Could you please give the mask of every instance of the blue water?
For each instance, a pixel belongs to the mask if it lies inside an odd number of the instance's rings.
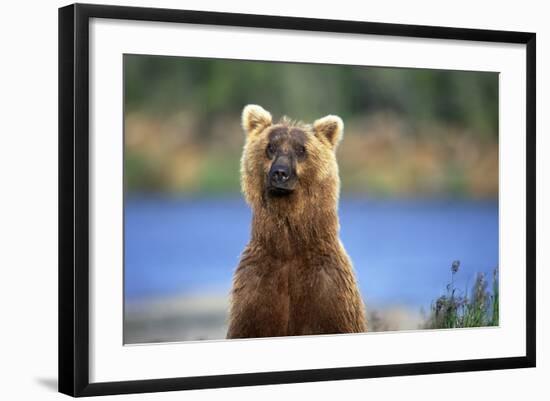
[[[413,307],[428,307],[431,301],[443,293],[451,278],[450,266],[453,260],[461,260],[460,270],[455,277],[455,287],[464,288],[473,284],[476,272],[483,272],[489,275],[498,264],[498,205],[497,201],[381,200],[345,199],[340,200],[341,238],[354,264],[361,290],[367,305],[405,305]],[[125,207],[125,296],[127,300],[150,297],[208,293],[229,294],[232,274],[238,262],[240,253],[248,241],[251,213],[244,201],[238,198],[222,199],[168,199],[143,197],[127,199]]]

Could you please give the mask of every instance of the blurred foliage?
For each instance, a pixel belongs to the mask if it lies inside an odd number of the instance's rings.
[[[339,114],[346,123],[346,139],[338,151],[344,191],[368,192],[374,195],[462,195],[495,196],[498,192],[498,73],[268,62],[132,55],[124,57],[125,125],[125,185],[130,191],[163,191],[196,193],[238,191],[238,162],[243,141],[239,120],[243,106],[250,103],[261,104],[277,118],[283,114],[309,122],[328,114]]]

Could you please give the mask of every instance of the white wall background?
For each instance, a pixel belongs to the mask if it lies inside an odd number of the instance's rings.
[[[0,100],[1,104],[0,149],[0,400],[40,400],[61,399],[66,397],[56,393],[57,377],[57,8],[68,3],[57,1],[6,2],[2,9],[1,23]],[[390,378],[186,392],[122,396],[126,399],[169,400],[181,399],[198,400],[230,399],[249,400],[273,400],[302,398],[329,399],[351,396],[357,399],[420,399],[424,400],[513,399],[546,400],[549,396],[550,358],[548,346],[548,313],[545,309],[550,307],[550,296],[544,292],[550,278],[545,266],[550,258],[550,213],[543,206],[550,204],[550,182],[546,177],[550,170],[550,160],[544,157],[550,150],[550,139],[544,133],[550,130],[550,118],[547,112],[550,102],[550,27],[545,2],[532,0],[506,3],[497,0],[448,2],[432,0],[367,2],[344,0],[322,3],[279,0],[275,2],[204,0],[108,1],[113,4],[342,19],[510,30],[537,32],[537,53],[538,207],[538,273],[538,367],[534,369]]]

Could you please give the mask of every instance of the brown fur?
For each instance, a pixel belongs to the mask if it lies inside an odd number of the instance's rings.
[[[317,121],[311,126],[284,119],[272,125],[271,115],[260,106],[248,105],[243,112],[243,127],[247,135],[241,162],[241,181],[243,193],[253,212],[251,238],[243,253],[234,277],[231,299],[228,338],[243,338],[363,332],[367,330],[364,306],[358,290],[351,262],[340,241],[337,208],[340,187],[335,151],[343,131],[343,124],[337,116],[328,116]],[[266,177],[272,161],[266,155],[270,132],[280,128],[289,133],[287,138],[305,139],[306,156],[296,164],[297,185],[292,193],[284,197],[272,197],[266,190]],[[290,140],[280,145],[289,147]]]

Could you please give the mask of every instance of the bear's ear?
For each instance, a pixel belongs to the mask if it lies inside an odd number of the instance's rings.
[[[341,140],[343,136],[343,131],[344,125],[342,120],[340,117],[333,115],[329,115],[317,120],[313,123],[313,127],[315,135],[322,139],[326,139],[326,140],[334,151]]]
[[[253,132],[258,132],[271,125],[272,123],[272,117],[270,113],[258,105],[248,105],[243,109],[242,116],[242,126],[246,133],[250,134]]]

